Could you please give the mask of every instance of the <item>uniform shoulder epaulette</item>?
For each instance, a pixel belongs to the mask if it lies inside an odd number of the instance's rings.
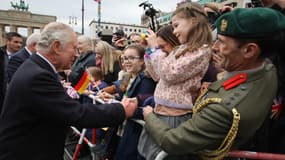
[[[241,73],[237,74],[231,78],[229,79],[224,82],[223,82],[222,86],[223,86],[225,90],[228,90],[237,86],[245,82],[246,82],[247,78],[247,75],[244,73]]]

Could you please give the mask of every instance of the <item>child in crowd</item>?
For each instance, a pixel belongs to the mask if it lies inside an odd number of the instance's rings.
[[[157,56],[152,56],[152,53],[156,51],[157,44],[155,42],[155,36],[152,32],[148,37],[148,45],[150,48],[145,56],[145,62],[153,66],[146,69],[152,69],[159,76],[159,80],[154,95],[155,104],[154,113],[172,127],[174,128],[183,122],[189,119],[192,115],[193,105],[198,95],[202,79],[207,70],[211,57],[211,52],[212,36],[207,17],[203,9],[198,3],[187,2],[178,6],[174,12],[171,19],[174,30],[173,33],[178,39],[181,44],[178,48],[168,54],[165,53],[155,54]],[[139,142],[138,150],[141,155],[148,160],[153,160],[161,150],[158,145],[154,142],[145,130],[143,130]]]
[[[104,81],[103,80],[103,74],[100,68],[96,67],[88,67],[88,71],[91,76],[91,82],[89,84],[88,89],[83,93],[87,94],[91,94],[96,95],[98,91],[99,91],[108,86],[106,82]]]
[[[122,56],[122,62],[127,74],[124,75],[122,79],[115,82],[114,83],[115,92],[118,94],[117,98],[127,97],[132,98],[136,98],[138,102],[138,107],[135,112],[134,115],[123,124],[123,130],[118,130],[122,132],[117,132],[117,128],[113,130],[111,139],[110,144],[107,149],[109,154],[108,158],[112,160],[114,152],[116,152],[115,156],[115,160],[124,160],[128,159],[135,160],[139,155],[137,149],[138,142],[140,134],[142,130],[142,126],[131,119],[143,119],[142,109],[143,103],[148,97],[152,96],[155,89],[156,83],[152,79],[145,71],[144,55],[145,51],[144,48],[139,45],[133,45],[133,44],[126,47]],[[116,151],[116,144],[112,146],[112,142],[116,141],[117,137],[117,133],[119,133],[121,137]],[[104,91],[102,94],[106,94]]]
[[[108,86],[106,82],[104,81],[103,80],[103,74],[100,68],[92,66],[93,67],[88,67],[87,71],[88,71],[91,77],[90,83],[89,84],[86,90],[84,91],[82,97],[83,95],[82,102],[85,103],[93,103],[91,99],[87,96],[90,95],[96,95],[99,91]]]

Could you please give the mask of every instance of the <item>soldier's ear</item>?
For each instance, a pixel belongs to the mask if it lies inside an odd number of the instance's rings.
[[[260,49],[257,44],[253,43],[247,43],[249,44],[245,45],[244,52],[244,57],[246,58],[250,58],[254,57],[259,56],[260,52]]]

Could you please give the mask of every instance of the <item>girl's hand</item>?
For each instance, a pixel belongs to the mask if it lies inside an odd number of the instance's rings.
[[[148,29],[145,33],[146,35],[146,39],[148,47],[153,48],[157,47],[157,44],[156,39],[157,39],[156,35],[153,31],[149,29],[149,31]]]

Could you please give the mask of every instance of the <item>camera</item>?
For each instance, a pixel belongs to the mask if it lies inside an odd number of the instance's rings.
[[[152,17],[156,15],[156,13],[157,13],[159,12],[155,9],[154,9],[152,4],[147,1],[144,2],[139,5],[139,7],[143,7],[145,11],[145,15],[149,17]]]
[[[156,13],[160,13],[155,9],[154,9],[152,4],[147,1],[144,2],[140,4],[139,3],[139,7],[143,7],[144,11],[144,14],[149,17],[151,18],[150,24],[150,28],[155,32],[156,28],[155,25],[155,21],[154,23],[155,19]]]

